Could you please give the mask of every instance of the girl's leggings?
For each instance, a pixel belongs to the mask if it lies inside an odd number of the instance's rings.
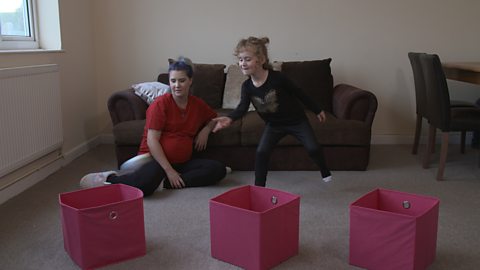
[[[306,119],[298,124],[291,125],[273,126],[271,124],[267,123],[256,151],[255,168],[255,185],[260,186],[265,186],[267,176],[269,159],[273,149],[282,138],[289,134],[298,139],[306,149],[309,155],[319,168],[323,178],[332,175],[326,165],[323,152],[323,148],[318,144],[311,126]]]

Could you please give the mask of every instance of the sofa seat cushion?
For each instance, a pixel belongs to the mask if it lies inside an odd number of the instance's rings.
[[[113,127],[113,133],[116,145],[134,145],[139,146],[141,142],[144,128],[145,124],[145,120],[133,120],[131,121],[125,121],[118,124]]]
[[[315,114],[311,112],[307,112],[307,116],[316,136],[318,141],[323,145],[329,145],[336,146],[334,145],[349,146],[361,146],[370,145],[371,131],[370,126],[361,121],[353,120],[346,120],[337,118],[327,112],[327,121],[323,123],[319,122]]]
[[[214,146],[236,146],[240,145],[240,133],[241,121],[239,120],[240,121],[235,121],[230,127],[222,130],[216,133],[210,133],[208,143],[207,147]]]
[[[241,146],[255,146],[258,144],[264,129],[265,124],[263,120],[259,117],[257,112],[251,111],[245,114],[242,119],[242,123],[240,131],[241,135]]]
[[[238,119],[240,120],[233,122],[231,126],[215,133],[210,133],[207,147],[212,146],[236,146],[240,145],[240,130],[242,119]],[[229,114],[229,113],[234,110],[230,109],[216,109],[218,116],[225,116]]]
[[[314,113],[307,112],[307,116],[317,138],[320,144],[333,146],[337,145],[352,146],[362,146],[370,144],[370,130],[369,126],[360,121],[352,120],[345,120],[339,119],[328,113],[327,120],[324,124],[319,122]],[[241,129],[241,145],[246,146],[255,146],[259,142],[265,126],[264,121],[260,118],[256,112],[250,112],[243,118]],[[302,144],[292,136],[288,135],[280,141],[278,145],[282,145],[297,146]]]

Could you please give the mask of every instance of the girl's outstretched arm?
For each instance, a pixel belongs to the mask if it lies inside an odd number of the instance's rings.
[[[216,123],[212,131],[214,133],[229,126],[230,126],[233,121],[230,117],[224,116],[220,116],[222,117],[218,117],[211,120],[216,122]]]

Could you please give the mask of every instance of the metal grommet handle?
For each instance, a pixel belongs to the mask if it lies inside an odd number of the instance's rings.
[[[412,206],[411,205],[409,201],[403,201],[403,203],[402,204],[404,209],[408,209]]]
[[[109,214],[109,218],[110,220],[114,220],[117,219],[118,215],[119,214],[115,211],[111,211]]]
[[[273,205],[277,204],[278,200],[276,196],[272,196],[271,200],[272,204],[275,204]]]

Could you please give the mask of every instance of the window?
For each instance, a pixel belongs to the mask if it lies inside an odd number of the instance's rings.
[[[38,41],[36,37],[34,0],[0,0],[0,50],[17,49],[34,49],[38,48]]]

